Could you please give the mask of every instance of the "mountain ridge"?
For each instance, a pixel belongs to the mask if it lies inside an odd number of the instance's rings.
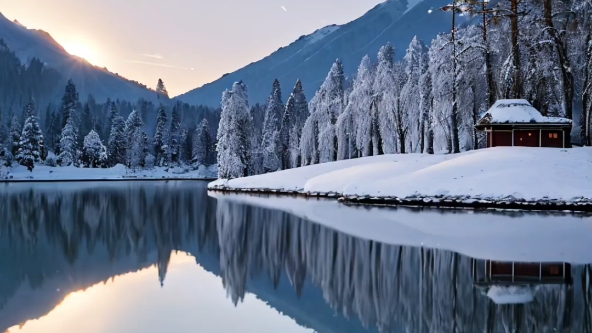
[[[214,81],[174,98],[191,104],[202,104],[210,106],[219,106],[220,98],[223,91],[231,87],[234,82],[241,80],[247,84],[251,103],[264,102],[269,94],[273,80],[278,78],[285,91],[289,91],[297,79],[301,79],[309,99],[319,87],[336,58],[343,60],[347,76],[354,74],[363,56],[368,54],[374,58],[380,47],[389,42],[397,49],[396,59],[402,58],[408,45],[415,35],[428,44],[439,33],[448,31],[450,27],[450,15],[433,9],[446,5],[449,0],[388,0],[377,5],[355,20],[342,25],[330,25],[317,30],[311,34],[302,36],[288,45],[283,47],[260,60],[247,65]]]
[[[123,77],[106,69],[91,64],[83,58],[69,54],[48,32],[38,29],[28,29],[17,20],[11,21],[0,12],[0,37],[23,63],[27,64],[33,58],[39,59],[49,67],[56,70],[63,76],[64,82],[69,79],[73,80],[77,86],[80,96],[85,99],[90,93],[99,101],[107,100],[107,98],[125,100],[135,100],[141,98],[151,101],[157,102],[156,93],[145,85]]]

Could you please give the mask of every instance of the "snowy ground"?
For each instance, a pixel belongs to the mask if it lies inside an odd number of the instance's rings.
[[[387,244],[429,248],[453,251],[473,258],[506,261],[533,262],[566,262],[578,264],[587,264],[592,262],[592,219],[586,216],[532,212],[481,212],[470,210],[446,210],[376,207],[344,206],[333,200],[313,198],[309,199],[285,196],[280,197],[254,194],[209,192],[209,195],[218,199],[219,209],[226,202],[230,202],[251,205],[269,209],[283,211],[307,220],[353,236]]]
[[[242,191],[249,190],[260,191],[295,192],[312,195],[343,196],[352,200],[385,200],[417,202],[517,202],[526,204],[539,202],[554,203],[565,203],[576,205],[592,204],[592,148],[555,149],[551,148],[501,147],[472,151],[454,155],[438,154],[434,155],[420,154],[388,155],[333,162],[239,179],[215,181],[209,185],[210,189]]]
[[[35,166],[34,170],[30,173],[25,167],[18,165],[14,165],[9,168],[4,167],[0,168],[0,181],[4,180],[15,181],[39,181],[48,180],[52,181],[63,180],[103,180],[134,179],[213,179],[217,178],[217,167],[213,166],[208,168],[202,166],[197,170],[188,170],[181,168],[165,168],[159,167],[151,169],[133,171],[118,163],[115,167],[103,169],[78,168],[73,166],[69,167],[59,167]]]

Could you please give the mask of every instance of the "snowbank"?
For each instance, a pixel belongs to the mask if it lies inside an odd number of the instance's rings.
[[[453,251],[474,258],[501,261],[536,262],[566,262],[576,264],[587,264],[592,262],[592,219],[581,215],[515,211],[505,212],[482,212],[470,210],[442,210],[399,207],[368,207],[341,205],[335,200],[254,194],[211,192],[207,193],[218,200],[219,206],[226,201],[274,210],[280,210],[298,217],[356,237],[386,244],[428,248]]]
[[[159,167],[151,169],[133,171],[120,164],[113,167],[104,169],[98,168],[93,169],[89,168],[80,168],[72,166],[64,167],[35,166],[34,170],[30,173],[25,167],[15,164],[10,168],[4,168],[0,169],[0,181],[28,181],[91,180],[148,179],[212,179],[217,177],[217,166],[208,167],[200,166],[199,170],[190,171],[180,168],[165,168]]]
[[[210,189],[237,191],[257,191],[291,193],[295,192],[310,195],[342,196],[349,200],[362,200],[389,203],[422,203],[441,204],[447,203],[467,204],[513,204],[523,206],[546,203],[560,207],[567,205],[592,208],[592,148],[557,149],[553,148],[499,147],[449,155],[431,155],[421,154],[387,155],[321,164],[250,177],[228,180],[218,180],[209,185]]]

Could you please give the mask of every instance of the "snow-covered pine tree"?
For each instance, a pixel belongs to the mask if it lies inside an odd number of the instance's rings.
[[[420,150],[421,146],[420,142],[423,134],[421,130],[422,114],[419,101],[421,100],[420,80],[426,69],[423,65],[427,53],[424,43],[416,37],[411,42],[404,58],[405,68],[405,74],[407,79],[401,91],[401,102],[403,113],[405,118],[401,120],[405,123],[405,127],[409,129],[409,136],[406,148],[411,152],[416,152]]]
[[[145,133],[142,131],[143,123],[138,113],[135,109],[128,117],[125,124],[125,135],[127,144],[126,149],[126,161],[128,168],[135,169],[142,167],[145,162],[146,153],[145,152]]]
[[[212,138],[209,131],[209,125],[206,119],[204,118],[197,127],[194,134],[193,138],[192,157],[192,162],[196,168],[202,165],[208,165],[211,160],[212,148]]]
[[[5,154],[7,150],[7,141],[8,133],[3,121],[3,116],[1,108],[0,110],[0,158],[4,157]]]
[[[181,163],[185,163],[190,162],[192,154],[192,142],[190,139],[189,131],[184,127],[182,127],[181,130],[181,142],[180,157],[180,161]]]
[[[26,119],[21,133],[18,151],[16,157],[17,162],[22,165],[27,167],[28,171],[32,171],[35,163],[37,163],[45,158],[46,154],[44,140],[39,124],[35,115],[35,111],[27,113],[31,115]]]
[[[224,179],[229,179],[247,176],[252,169],[250,151],[251,145],[250,136],[250,132],[252,124],[252,119],[249,111],[247,89],[246,85],[242,81],[234,84],[231,91],[224,91],[221,104],[222,108],[217,137],[218,165],[219,178]]]
[[[372,112],[372,104],[374,97],[373,87],[375,78],[375,65],[367,54],[362,60],[358,69],[352,90],[349,96],[349,102],[345,112],[347,114],[351,114],[350,119],[354,127],[350,129],[352,137],[348,140],[354,143],[356,153],[353,155],[366,156],[371,156],[375,145],[377,148],[380,144],[379,140],[373,141],[374,136],[372,134],[373,129],[376,130],[375,125],[379,123],[375,113]]]
[[[21,124],[17,115],[13,115],[11,119],[9,132],[8,135],[9,135],[8,139],[9,143],[8,148],[12,155],[16,157],[19,147],[20,137],[22,133],[22,128]]]
[[[340,60],[336,59],[324,82],[309,103],[310,114],[304,125],[301,141],[301,153],[304,164],[324,163],[336,160],[338,152],[336,131],[335,127],[339,116],[344,110],[344,84],[345,78],[343,66]]]
[[[168,132],[169,138],[168,149],[170,156],[169,158],[171,163],[176,164],[180,163],[180,158],[182,139],[182,133],[180,121],[180,112],[181,104],[177,103],[173,108],[171,117],[171,121],[169,133]]]
[[[162,96],[164,99],[168,99],[168,91],[167,91],[163,81],[159,78],[157,83],[156,90],[158,99],[160,99]]]
[[[116,103],[111,101],[109,98],[106,103],[107,122],[105,126],[105,131],[104,136],[105,138],[109,138],[113,121],[116,117],[120,116],[120,114]]]
[[[279,81],[276,79],[273,84],[272,93],[268,99],[263,126],[262,138],[262,142],[261,146],[262,150],[263,166],[263,172],[266,173],[276,171],[282,167],[280,155],[281,153],[281,147],[279,131],[281,126],[282,116],[284,109],[281,93],[281,89]]]
[[[300,138],[304,124],[308,116],[308,105],[301,81],[298,79],[292,92],[287,102],[282,120],[282,124],[280,132],[280,138],[282,150],[281,156],[283,168],[287,169],[301,166],[300,149]]]
[[[126,164],[127,150],[127,142],[125,134],[125,123],[124,118],[117,114],[116,114],[112,121],[111,129],[108,142],[108,161],[110,166],[114,166],[117,164]]]
[[[36,106],[34,100],[31,98],[25,105],[23,111],[23,121],[25,121],[32,116],[36,115]]]
[[[75,116],[75,112],[79,105],[79,95],[77,91],[76,87],[72,80],[69,79],[65,88],[65,92],[62,98],[61,113],[61,123],[62,128],[66,126],[68,120],[71,116]],[[71,125],[75,128],[77,127],[77,123],[72,121]]]
[[[94,130],[93,125],[93,118],[91,112],[90,106],[88,102],[85,102],[82,111],[80,118],[80,133],[81,137],[85,133],[90,133],[91,130]],[[84,141],[84,137],[83,140],[81,141]]]
[[[60,153],[58,157],[58,160],[61,166],[69,166],[73,164],[76,165],[78,164],[77,138],[78,136],[74,123],[74,117],[68,116],[66,125],[63,128],[61,133],[60,146]]]
[[[379,155],[384,153],[391,154],[400,152],[400,141],[397,129],[397,115],[401,112],[400,100],[401,82],[399,77],[402,73],[397,73],[393,59],[395,52],[394,46],[387,44],[379,50],[378,57],[378,61],[373,88],[374,93],[373,108],[372,112],[377,113],[371,118],[378,123],[373,123],[371,133],[373,143],[381,143],[376,145],[373,144],[373,150],[372,155]]]
[[[168,149],[168,140],[167,117],[166,112],[163,106],[161,105],[158,111],[156,126],[153,142],[154,155],[156,160],[156,166],[163,166],[168,165],[168,157],[169,153],[167,147]]]
[[[101,141],[100,136],[92,129],[84,139],[82,155],[82,160],[84,167],[91,168],[99,168],[107,166],[107,152],[106,148]]]

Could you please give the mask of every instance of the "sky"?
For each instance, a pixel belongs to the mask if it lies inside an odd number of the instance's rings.
[[[162,78],[171,96],[179,95],[261,59],[298,38],[330,24],[344,24],[359,17],[384,0],[140,0],[0,0],[0,12],[11,20],[17,20],[26,27],[45,30],[69,52],[83,57],[93,64],[155,88],[157,80]]]

